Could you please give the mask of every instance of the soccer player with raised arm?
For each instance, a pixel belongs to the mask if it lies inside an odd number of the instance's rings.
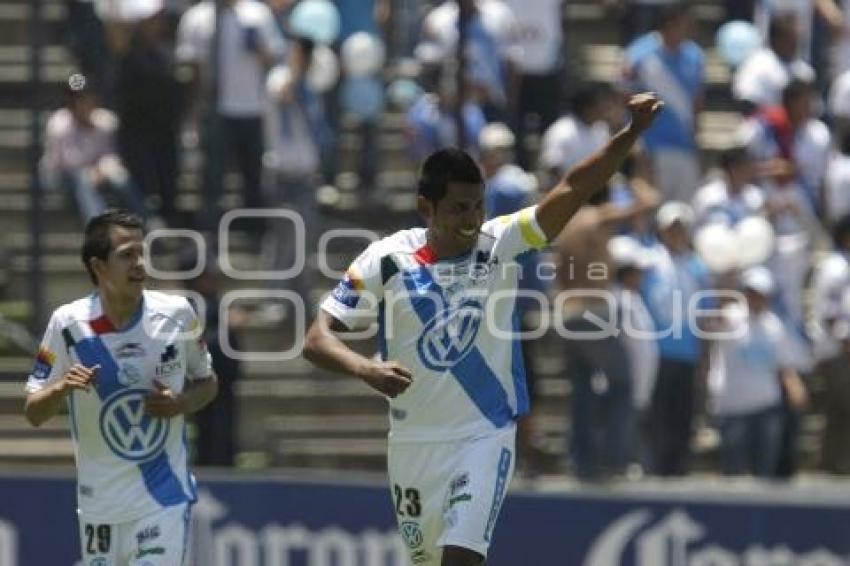
[[[514,467],[515,420],[529,410],[515,307],[518,257],[553,240],[577,210],[608,181],[663,105],[653,93],[632,96],[629,105],[633,121],[599,152],[571,170],[540,204],[484,223],[484,183],[480,169],[470,156],[457,148],[440,150],[425,159],[418,181],[418,207],[428,227],[401,231],[370,245],[352,264],[346,275],[325,302],[305,338],[305,356],[320,367],[354,375],[391,399],[388,463],[392,497],[400,531],[415,566],[469,566],[483,564]],[[362,328],[377,323],[381,360],[368,359],[349,348],[335,333]]]
[[[36,427],[51,418],[67,403],[77,467],[78,513],[83,564],[177,566],[185,563],[190,505],[196,500],[194,480],[189,471],[184,415],[195,412],[213,400],[217,391],[217,382],[205,344],[199,338],[199,320],[186,298],[144,290],[145,272],[141,219],[123,211],[109,211],[91,219],[86,226],[81,258],[96,288],[92,294],[54,310],[27,384],[26,417]]]

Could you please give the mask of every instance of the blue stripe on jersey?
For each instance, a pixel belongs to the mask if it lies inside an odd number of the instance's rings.
[[[513,420],[513,414],[505,391],[497,377],[490,368],[477,348],[472,348],[469,353],[452,368],[452,372],[466,393],[483,415],[497,428],[502,428]]]
[[[123,387],[118,380],[119,369],[106,346],[99,337],[93,336],[80,339],[74,344],[74,348],[82,364],[89,367],[101,365],[94,382],[95,389],[101,399],[105,399],[115,392]]]
[[[504,497],[507,486],[508,476],[510,469],[512,457],[511,451],[506,448],[502,448],[498,465],[498,469],[495,487],[489,517],[485,529],[484,540],[488,542],[491,540],[492,534]]]
[[[80,361],[89,368],[99,363],[101,367],[95,381],[95,391],[102,400],[109,398],[111,394],[123,388],[118,379],[118,367],[106,346],[98,336],[82,338],[74,344],[74,348]],[[138,464],[143,477],[144,483],[152,497],[163,506],[172,505],[186,501],[187,497],[178,478],[173,471],[168,461],[167,454],[164,450],[152,460]]]
[[[386,306],[383,300],[378,303],[378,314],[377,318],[378,328],[378,342],[380,355],[382,360],[387,361],[388,359],[388,351],[386,337],[385,333],[386,329]]]
[[[516,412],[517,417],[522,416],[528,413],[530,408],[527,385],[525,361],[519,334],[522,330],[518,313],[515,311],[513,317],[513,329],[515,338],[512,341],[512,366],[511,370],[512,374],[517,403]]]
[[[182,436],[183,447],[185,456],[186,476],[186,484],[189,489],[189,499],[192,503],[196,502],[198,498],[197,495],[196,483],[194,477],[192,476],[189,458],[190,454],[188,445],[187,428],[184,421]]]
[[[151,496],[162,506],[171,506],[188,501],[187,497],[177,477],[171,467],[166,453],[163,449],[155,458],[139,464],[140,471],[142,472],[143,480]]]
[[[470,399],[487,419],[498,428],[502,428],[513,420],[513,412],[510,406],[507,395],[498,378],[486,362],[477,347],[473,347],[465,357],[457,362],[451,370],[452,375],[456,378]],[[407,290],[410,294],[411,305],[423,325],[427,326],[437,313],[437,298],[445,299],[442,290],[434,280],[429,270],[423,266],[417,269],[403,271],[402,278]],[[416,296],[427,292],[425,296]]]
[[[413,308],[424,326],[436,315],[438,306],[442,309],[445,305],[445,296],[442,288],[433,278],[429,270],[425,266],[411,270],[403,270],[402,279],[409,294],[409,299]]]

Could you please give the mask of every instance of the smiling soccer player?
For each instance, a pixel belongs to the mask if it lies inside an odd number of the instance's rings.
[[[184,417],[210,403],[217,393],[217,383],[205,345],[194,334],[199,320],[185,298],[145,290],[142,220],[124,211],[109,211],[90,220],[86,227],[81,258],[97,290],[88,296],[58,308],[51,317],[27,386],[26,416],[35,427],[51,418],[67,402],[75,450],[78,479],[78,511],[83,563],[125,566],[144,556],[144,563],[154,566],[179,566],[185,562],[189,509],[196,498],[194,480],[189,472]]]
[[[512,294],[517,288],[517,270],[504,269],[521,255],[554,239],[577,210],[609,181],[641,133],[650,126],[663,105],[653,94],[640,94],[629,101],[633,121],[596,154],[572,170],[538,205],[484,223],[484,181],[478,165],[467,153],[452,148],[438,151],[427,158],[419,175],[418,207],[428,227],[401,231],[370,245],[352,264],[345,278],[325,301],[305,340],[305,356],[319,366],[357,376],[390,399],[389,476],[397,520],[412,562],[418,566],[464,566],[482,564],[490,544],[495,523],[514,469],[515,420],[529,410]],[[382,361],[371,360],[353,351],[334,333],[377,321]]]

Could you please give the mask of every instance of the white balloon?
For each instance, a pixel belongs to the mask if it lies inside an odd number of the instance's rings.
[[[324,45],[316,45],[313,51],[311,63],[308,69],[306,80],[310,88],[316,92],[321,93],[327,92],[336,84],[339,77],[339,65],[336,56],[330,48]]]
[[[734,228],[737,245],[739,267],[744,268],[761,264],[769,258],[774,250],[774,231],[771,225],[765,218],[758,216],[753,216],[744,219],[737,223]]]
[[[343,66],[348,76],[356,78],[373,74],[379,71],[385,62],[385,49],[382,41],[372,34],[365,32],[357,32],[344,41],[341,48],[341,57]]]
[[[737,251],[738,241],[734,231],[722,223],[712,223],[700,229],[694,237],[694,245],[698,253],[711,271],[719,274],[726,273],[738,266],[738,255]]]

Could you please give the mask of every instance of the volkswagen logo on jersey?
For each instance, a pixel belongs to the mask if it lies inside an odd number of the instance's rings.
[[[105,401],[100,416],[100,426],[101,432],[109,447],[120,458],[137,462],[149,460],[161,451],[167,438],[170,424],[168,420],[150,417],[144,411],[144,397],[149,391],[142,389],[119,390]]]
[[[417,344],[417,350],[421,360],[426,367],[435,371],[443,371],[451,368],[462,359],[472,349],[483,318],[483,310],[480,303],[468,301],[458,306],[448,308],[438,312],[425,326]]]

